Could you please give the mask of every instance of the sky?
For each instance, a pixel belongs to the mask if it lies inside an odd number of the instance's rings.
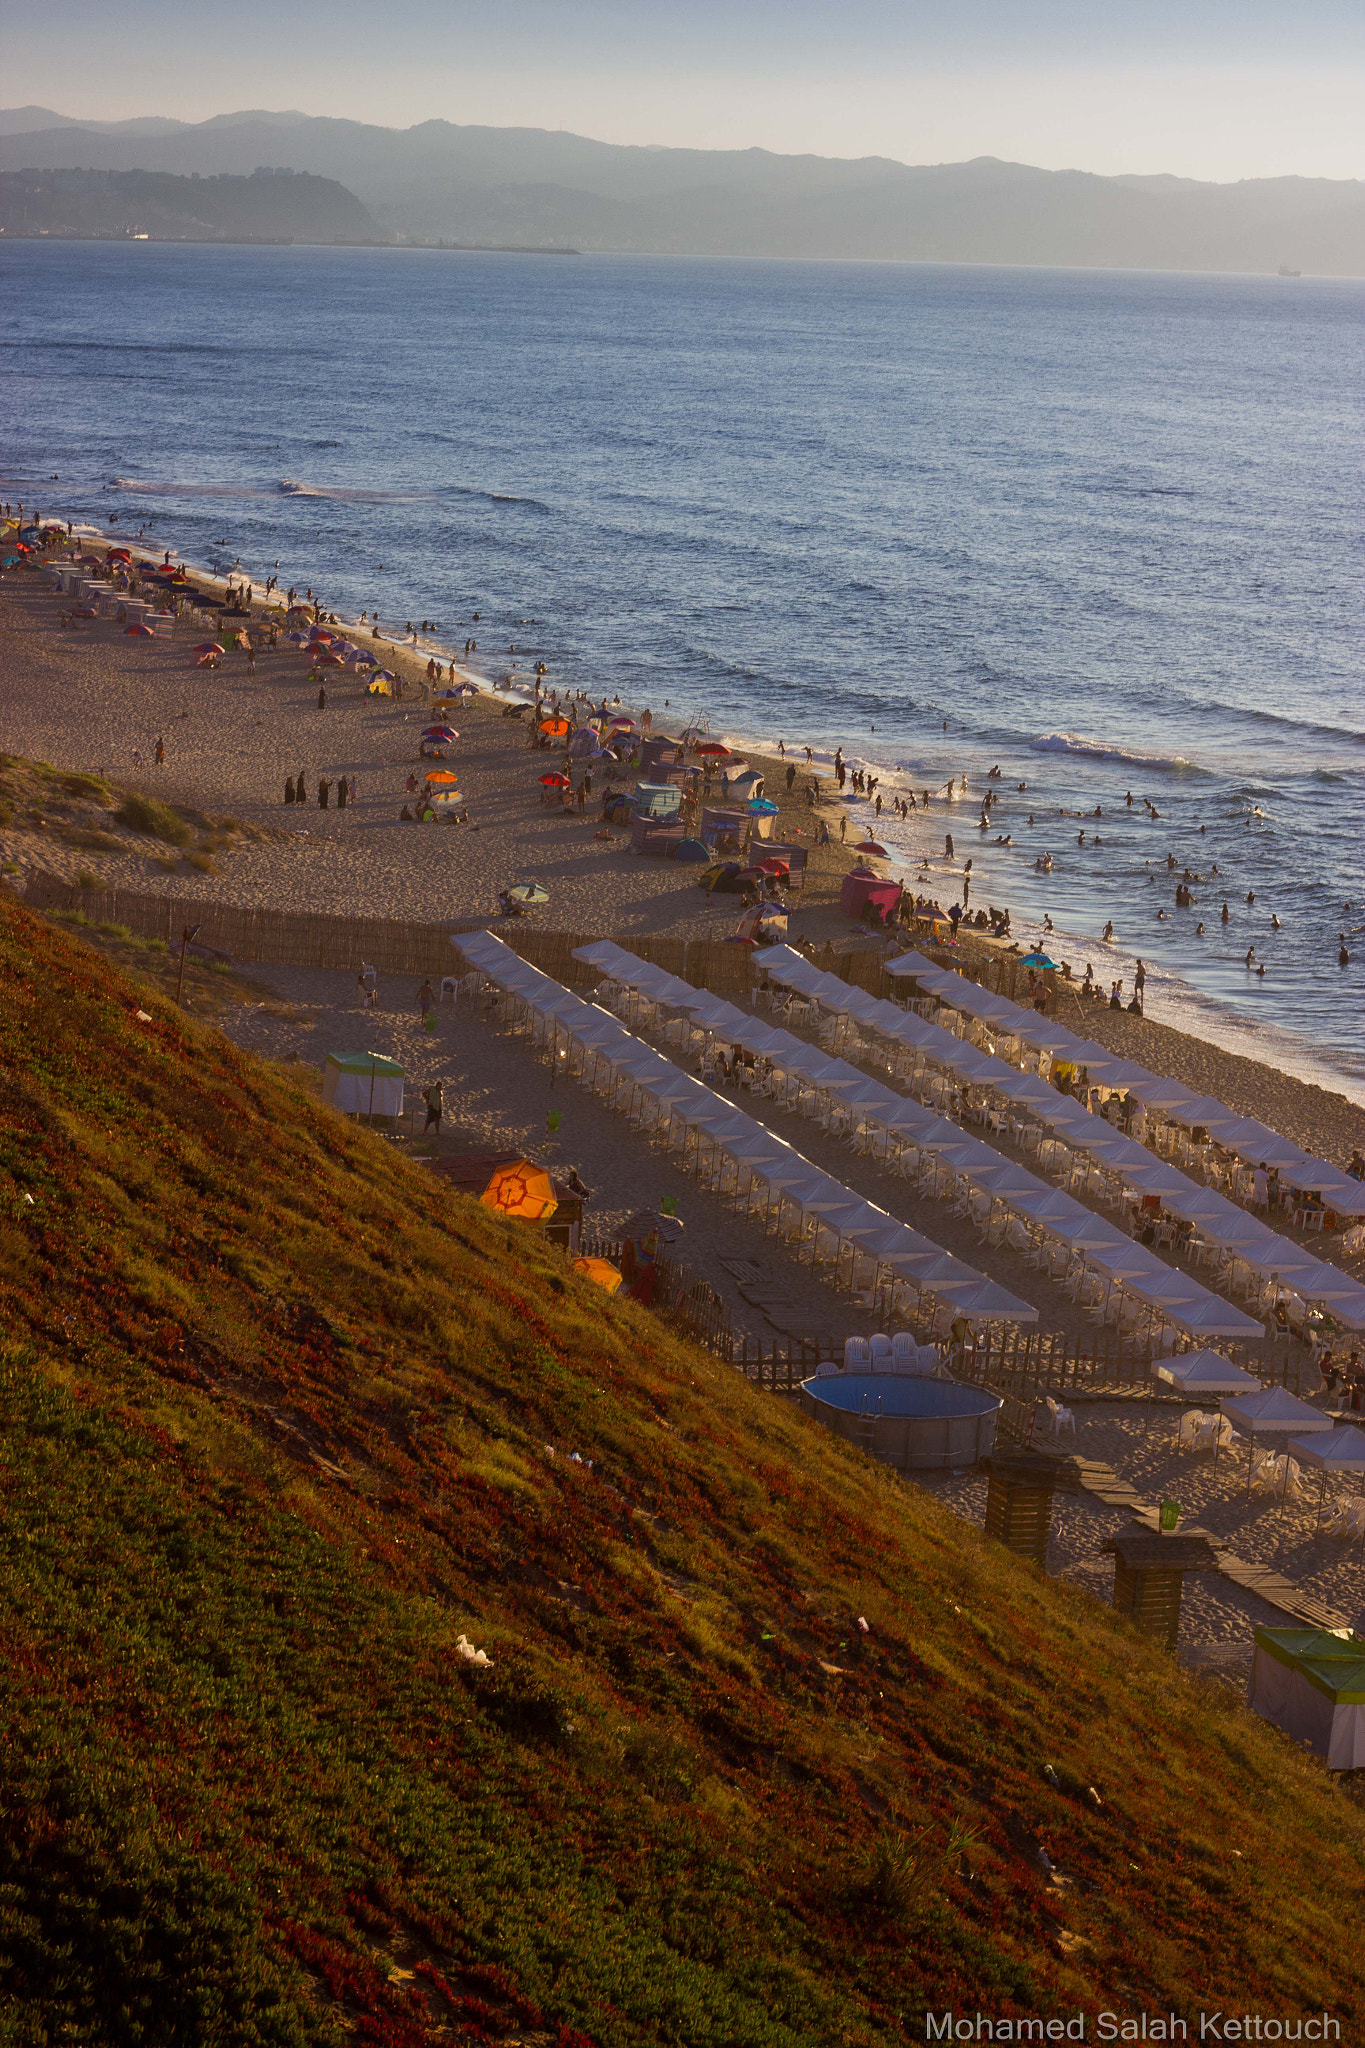
[[[608,141],[892,158],[911,163],[956,161],[980,155],[1104,173],[1161,171],[1222,181],[1283,174],[1365,177],[1365,9],[1360,0],[938,0],[495,0],[238,0],[229,11],[192,0],[159,14],[137,0],[48,0],[40,10],[0,0],[5,103],[35,103],[89,119],[166,113],[192,121],[245,106],[300,109],[403,127],[425,119],[568,129]]]

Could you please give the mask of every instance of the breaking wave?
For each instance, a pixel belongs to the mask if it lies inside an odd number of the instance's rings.
[[[1124,748],[1080,735],[1061,733],[1055,733],[1035,738],[1031,743],[1032,752],[1062,754],[1120,763],[1148,769],[1180,770],[1193,768],[1195,764],[1180,755],[1167,756]]]

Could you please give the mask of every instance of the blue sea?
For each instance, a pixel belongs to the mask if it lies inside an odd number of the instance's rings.
[[[973,902],[1009,904],[1020,932],[1051,916],[1053,951],[1111,981],[1144,955],[1154,1011],[1365,1098],[1365,710],[1359,618],[1365,284],[1350,281],[954,267],[10,241],[0,246],[0,496],[163,540],[185,558],[315,587],[339,613],[438,623],[435,642],[456,649],[473,633],[489,675],[546,660],[553,683],[695,717],[742,739],[845,752],[918,789],[966,774],[970,792],[930,814],[975,861]],[[1199,876],[1192,909],[1176,908],[1167,855]],[[976,829],[986,771],[1000,766],[990,831]],[[929,870],[945,903],[953,877]]]

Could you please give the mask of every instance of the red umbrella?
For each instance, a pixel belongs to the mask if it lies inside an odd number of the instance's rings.
[[[125,627],[125,637],[156,637],[153,629],[140,623]]]
[[[225,651],[222,645],[214,642],[197,643],[191,651],[199,655],[208,655],[213,654],[222,655]]]
[[[314,666],[319,668],[342,667],[344,663],[340,657],[327,653],[323,653],[317,656]]]
[[[121,548],[108,550],[107,560],[112,562],[116,560],[131,561],[132,557],[129,550]]]
[[[729,748],[718,742],[706,742],[697,746],[695,750],[698,754],[722,758],[728,758],[731,752]]]
[[[563,788],[571,786],[569,778],[560,773],[551,773],[538,778],[543,786]]]
[[[889,857],[887,849],[874,840],[869,839],[859,843],[854,850],[861,853],[885,858]]]
[[[790,863],[785,860],[774,857],[763,861],[759,865],[761,871],[776,875],[790,875]]]

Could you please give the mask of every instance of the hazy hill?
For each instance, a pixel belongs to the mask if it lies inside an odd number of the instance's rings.
[[[57,170],[0,173],[0,229],[9,234],[119,238],[142,233],[153,239],[202,240],[278,240],[349,243],[387,239],[359,200],[336,181],[304,173],[257,172],[248,177],[219,174],[204,177],[142,171]]]
[[[617,146],[561,132],[460,126],[434,120],[400,131],[326,117],[246,111],[192,126],[141,122],[82,127],[30,107],[0,118],[0,168],[54,167],[76,163],[98,168],[247,173],[262,164],[286,164],[348,185],[386,226],[409,238],[474,242],[560,243],[581,248],[759,256],[848,257],[1132,267],[1365,274],[1365,182],[1287,178],[1217,185],[1184,179],[1049,172],[984,157],[965,164],[913,167],[876,157],[857,160]]]
[[[0,1311],[8,1348],[0,1358],[0,1954],[24,2041],[492,2043],[790,2048],[922,2040],[924,2004],[1007,2013],[1332,2010],[1351,2039],[1365,1968],[1341,1921],[1365,1874],[1365,1843],[1354,1797],[1217,1687],[1190,1680],[1091,1598],[1005,1556],[916,1491],[566,1268],[560,1257],[321,1108],[298,1078],[255,1060],[0,894]],[[476,1668],[457,1647],[462,1633],[494,1661]]]

